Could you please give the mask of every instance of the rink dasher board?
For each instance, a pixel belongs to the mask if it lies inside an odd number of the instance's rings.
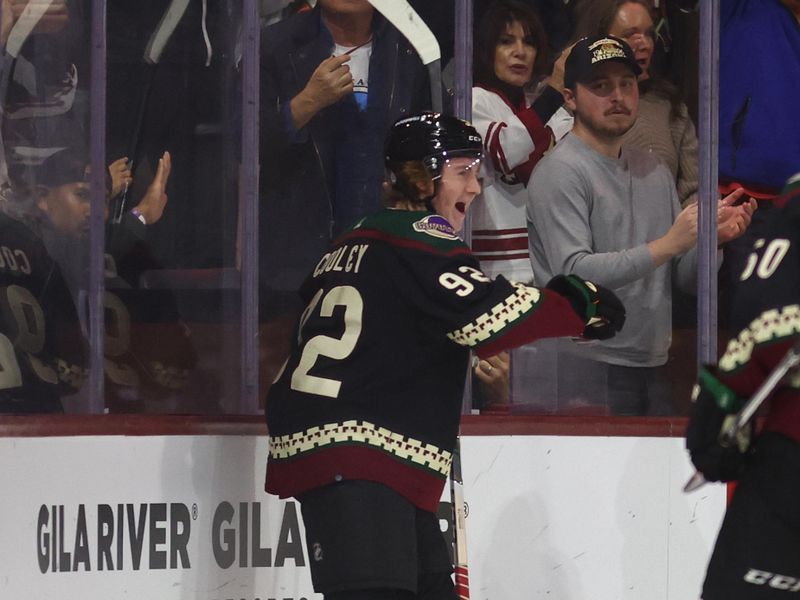
[[[299,504],[280,500],[263,493],[267,438],[258,436],[198,436],[107,436],[0,438],[0,468],[4,478],[0,504],[0,598],[79,598],[87,600],[141,598],[217,600],[321,600],[311,589]],[[464,489],[468,509],[467,526],[472,599],[517,600],[540,598],[563,600],[602,599],[681,600],[698,597],[703,574],[725,507],[725,487],[711,484],[687,496],[680,489],[692,472],[681,438],[553,436],[524,435],[520,436],[466,436],[462,438]],[[442,503],[450,502],[446,485]]]

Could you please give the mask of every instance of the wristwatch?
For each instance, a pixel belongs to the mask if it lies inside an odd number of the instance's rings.
[[[143,225],[147,225],[147,222],[145,218],[142,214],[137,208],[134,208],[129,212],[138,219]]]

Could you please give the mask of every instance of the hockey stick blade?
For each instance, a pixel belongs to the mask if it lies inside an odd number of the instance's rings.
[[[161,55],[172,34],[188,8],[189,0],[172,0],[152,35],[149,40],[144,53],[144,60],[150,64],[156,64],[160,61]]]
[[[683,488],[683,493],[690,493],[703,486],[707,481],[703,475],[700,471],[696,471],[692,476],[687,482]]]
[[[763,383],[738,413],[734,425],[723,433],[723,443],[732,443],[739,431],[748,424],[762,404],[784,378],[789,371],[800,363],[800,340],[798,340],[787,352]]]
[[[778,385],[790,371],[800,363],[800,338],[789,349],[767,378],[763,382],[737,414],[735,419],[731,421],[731,425],[720,432],[720,443],[725,446],[729,446],[734,443],[736,438],[744,427],[750,422],[757,411],[764,402],[772,393]],[[695,472],[683,488],[684,493],[688,493],[702,487],[707,481],[701,472]]]
[[[422,62],[428,68],[431,90],[431,108],[436,112],[442,113],[443,109],[441,73],[441,53],[438,41],[430,29],[421,18],[405,0],[369,0],[370,4],[384,16],[408,41],[414,47]]]
[[[28,2],[21,14],[19,18],[10,31],[6,42],[5,53],[17,59],[22,46],[38,23],[53,4],[54,0],[40,0],[37,2]]]
[[[437,40],[425,23],[407,2],[402,0],[368,0],[396,29],[402,33],[417,52],[424,65],[427,65],[441,58],[440,48]]]

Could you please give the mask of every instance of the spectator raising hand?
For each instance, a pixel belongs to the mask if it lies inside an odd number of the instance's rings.
[[[115,198],[131,185],[133,180],[128,157],[121,157],[110,164],[108,168],[111,179],[111,198]]]
[[[144,196],[134,210],[143,217],[146,224],[151,225],[157,222],[161,217],[168,200],[166,192],[166,187],[171,169],[171,154],[166,150],[159,160],[156,174],[147,189]]]
[[[303,127],[322,109],[335,103],[354,90],[354,81],[350,69],[346,63],[351,59],[349,53],[326,58],[315,70],[303,90],[290,103],[294,126],[298,129]]]

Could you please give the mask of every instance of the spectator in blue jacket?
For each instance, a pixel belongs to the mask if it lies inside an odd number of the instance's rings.
[[[262,212],[261,245],[262,283],[271,291],[295,291],[311,264],[327,246],[332,237],[356,219],[376,209],[384,174],[381,145],[391,124],[401,116],[418,112],[431,105],[426,69],[405,39],[365,0],[320,0],[312,11],[299,14],[264,29],[261,62],[261,114]]]
[[[378,210],[384,176],[382,143],[392,123],[404,115],[418,113],[430,106],[430,88],[426,70],[407,40],[364,0],[320,0],[313,10],[295,15],[262,30],[261,83],[260,301],[262,321],[267,320],[274,331],[262,331],[262,345],[272,358],[268,362],[282,362],[281,342],[289,328],[280,324],[297,314],[297,290],[304,277],[335,236],[360,217]]]

